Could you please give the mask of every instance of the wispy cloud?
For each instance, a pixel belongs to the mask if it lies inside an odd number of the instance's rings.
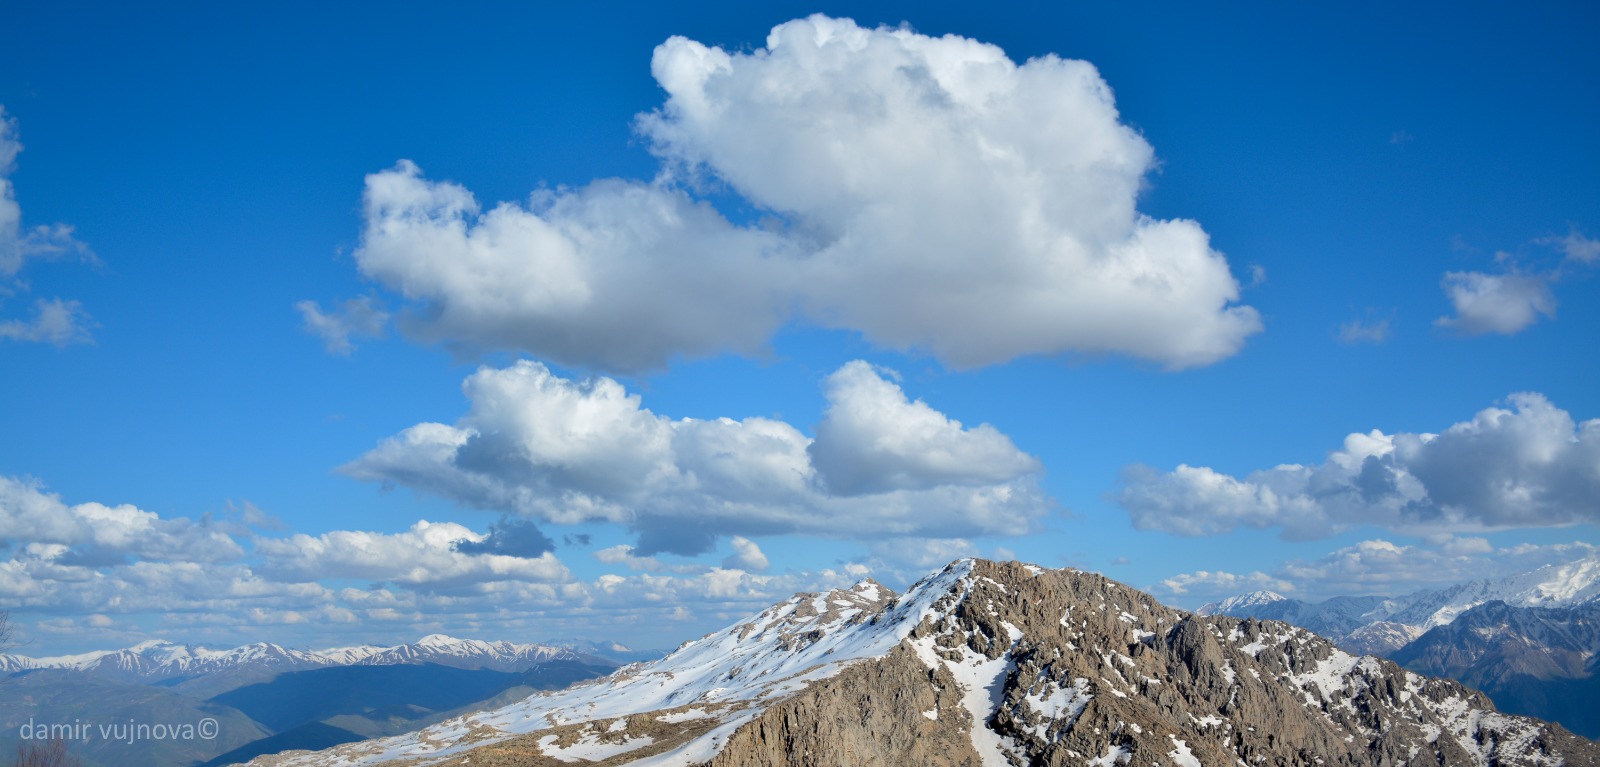
[[[92,343],[91,329],[94,324],[79,302],[57,299],[39,299],[34,302],[32,316],[25,319],[0,320],[0,339],[24,342],[40,342],[62,347],[77,344]]]
[[[73,258],[91,262],[96,260],[90,248],[74,238],[72,227],[64,224],[42,225],[27,230],[22,224],[22,212],[9,177],[22,146],[16,137],[16,124],[0,106],[0,307],[11,296],[29,291],[30,286],[23,273],[29,262]],[[0,319],[0,340],[47,343],[60,347],[91,342],[93,323],[78,301],[50,298],[34,301],[32,316],[26,319]]]
[[[1600,260],[1600,239],[1591,238],[1586,236],[1575,227],[1565,236],[1542,238],[1539,243],[1559,247],[1566,261],[1571,263],[1588,264],[1593,264]]]
[[[348,355],[356,348],[351,337],[375,337],[381,335],[389,319],[389,314],[372,297],[364,296],[344,301],[338,308],[324,312],[317,302],[309,300],[299,301],[294,307],[301,314],[305,330],[320,337],[329,353],[340,355]]]
[[[1351,344],[1364,343],[1381,344],[1387,341],[1391,334],[1391,324],[1394,318],[1393,312],[1381,316],[1370,310],[1365,317],[1354,319],[1339,326],[1337,337],[1342,343]]]

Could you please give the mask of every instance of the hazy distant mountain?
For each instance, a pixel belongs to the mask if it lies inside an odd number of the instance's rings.
[[[1441,589],[1421,591],[1398,597],[1334,597],[1315,604],[1287,598],[1270,591],[1251,592],[1200,607],[1199,614],[1281,620],[1315,631],[1355,653],[1391,654],[1435,626],[1447,625],[1463,612],[1493,600],[1519,607],[1567,607],[1600,601],[1600,555],[1492,580],[1480,580]]]
[[[923,580],[901,597],[870,581],[830,594],[803,594],[680,648],[658,661],[629,667],[610,677],[398,736],[348,744],[321,752],[260,757],[253,766],[603,763],[729,767],[810,765],[1101,765],[1399,765],[1600,765],[1600,747],[1553,725],[1496,712],[1488,699],[1454,681],[1429,679],[1377,658],[1351,656],[1320,637],[1284,623],[1197,615],[1162,606],[1149,596],[1095,574],[964,559]]]
[[[1494,600],[1460,614],[1450,624],[1433,628],[1391,656],[1396,662],[1419,672],[1456,678],[1489,694],[1504,710],[1557,721],[1587,737],[1600,739],[1600,601],[1572,608],[1515,607]]]
[[[549,645],[460,639],[434,633],[414,643],[386,647],[366,645],[317,651],[291,650],[272,643],[256,643],[223,651],[162,641],[147,641],[126,649],[45,658],[0,654],[0,673],[39,669],[63,669],[80,671],[119,681],[177,684],[186,679],[244,670],[277,673],[345,665],[389,665],[431,663],[459,668],[519,671],[553,660],[576,661],[604,665],[607,660],[597,655]]]
[[[485,669],[510,672],[524,670],[536,665],[556,660],[587,662],[606,665],[615,665],[596,655],[576,651],[571,649],[541,644],[519,644],[506,641],[487,641],[459,639],[440,634],[432,634],[414,643],[379,649],[354,662],[360,665],[387,665],[429,663],[464,669]]]
[[[1333,640],[1353,652],[1371,652],[1370,647],[1349,647],[1351,635],[1374,621],[1369,616],[1380,614],[1388,600],[1380,597],[1336,597],[1316,604],[1284,597],[1272,591],[1257,591],[1233,597],[1201,607],[1197,612],[1203,615],[1216,614],[1263,619],[1279,620],[1301,626]]]
[[[1600,642],[1595,641],[1595,616],[1600,610],[1600,556],[1492,580],[1484,580],[1392,598],[1368,597],[1338,597],[1318,603],[1306,603],[1269,592],[1252,592],[1201,607],[1200,613],[1282,620],[1325,635],[1350,652],[1388,656],[1414,670],[1455,678],[1486,692],[1502,709],[1553,720],[1589,737],[1600,737],[1600,685],[1595,664]]]

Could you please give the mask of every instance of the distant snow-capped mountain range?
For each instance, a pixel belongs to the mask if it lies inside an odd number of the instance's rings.
[[[542,663],[565,660],[612,665],[619,664],[587,647],[582,651],[570,647],[455,638],[435,633],[413,643],[390,646],[364,645],[317,650],[296,650],[265,642],[222,650],[155,640],[118,650],[39,658],[13,654],[0,654],[0,674],[42,669],[78,670],[124,681],[151,682],[247,669],[281,672],[350,665],[398,665],[431,663],[459,668],[518,672]],[[623,653],[632,652],[626,647],[606,642]]]
[[[1336,597],[1316,603],[1305,602],[1268,591],[1254,591],[1202,606],[1197,612],[1203,615],[1224,615],[1281,620],[1310,629],[1355,652],[1386,655],[1417,639],[1429,630],[1452,623],[1463,613],[1494,601],[1518,608],[1565,608],[1600,602],[1600,555],[1492,580],[1478,580],[1437,590],[1427,590],[1397,597]]]

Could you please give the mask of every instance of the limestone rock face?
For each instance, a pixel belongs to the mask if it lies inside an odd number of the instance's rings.
[[[925,579],[895,599],[876,583],[826,595],[803,595],[612,679],[533,698],[501,711],[475,715],[401,738],[344,746],[329,752],[275,757],[260,764],[490,764],[515,744],[524,764],[687,765],[778,767],[816,765],[995,767],[1034,765],[1218,765],[1469,766],[1600,765],[1600,746],[1537,720],[1498,713],[1484,696],[1452,681],[1425,678],[1379,658],[1352,656],[1310,632],[1280,622],[1197,615],[1163,606],[1147,595],[1092,573],[964,559]]]

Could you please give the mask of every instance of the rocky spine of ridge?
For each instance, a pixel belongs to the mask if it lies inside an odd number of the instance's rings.
[[[657,663],[633,668],[629,677],[533,698],[506,710],[447,723],[409,737],[288,760],[283,764],[678,765],[777,767],[815,765],[1004,767],[1010,765],[1222,765],[1469,766],[1600,765],[1600,746],[1540,721],[1498,713],[1484,696],[1452,681],[1429,679],[1377,658],[1351,656],[1321,637],[1281,622],[1187,614],[1098,575],[1011,563],[962,561],[920,583],[896,601],[805,595],[687,646]]]
[[[1454,682],[1422,678],[1380,658],[1350,656],[1320,637],[1279,622],[1197,616],[1162,606],[1146,595],[1095,575],[1071,571],[1035,572],[1022,565],[979,563],[962,593],[952,593],[897,651],[818,684],[758,717],[735,734],[711,765],[896,764],[967,765],[1283,765],[1580,765],[1600,763],[1600,749],[1556,726],[1496,713],[1487,698]],[[951,746],[952,728],[971,736]]]

